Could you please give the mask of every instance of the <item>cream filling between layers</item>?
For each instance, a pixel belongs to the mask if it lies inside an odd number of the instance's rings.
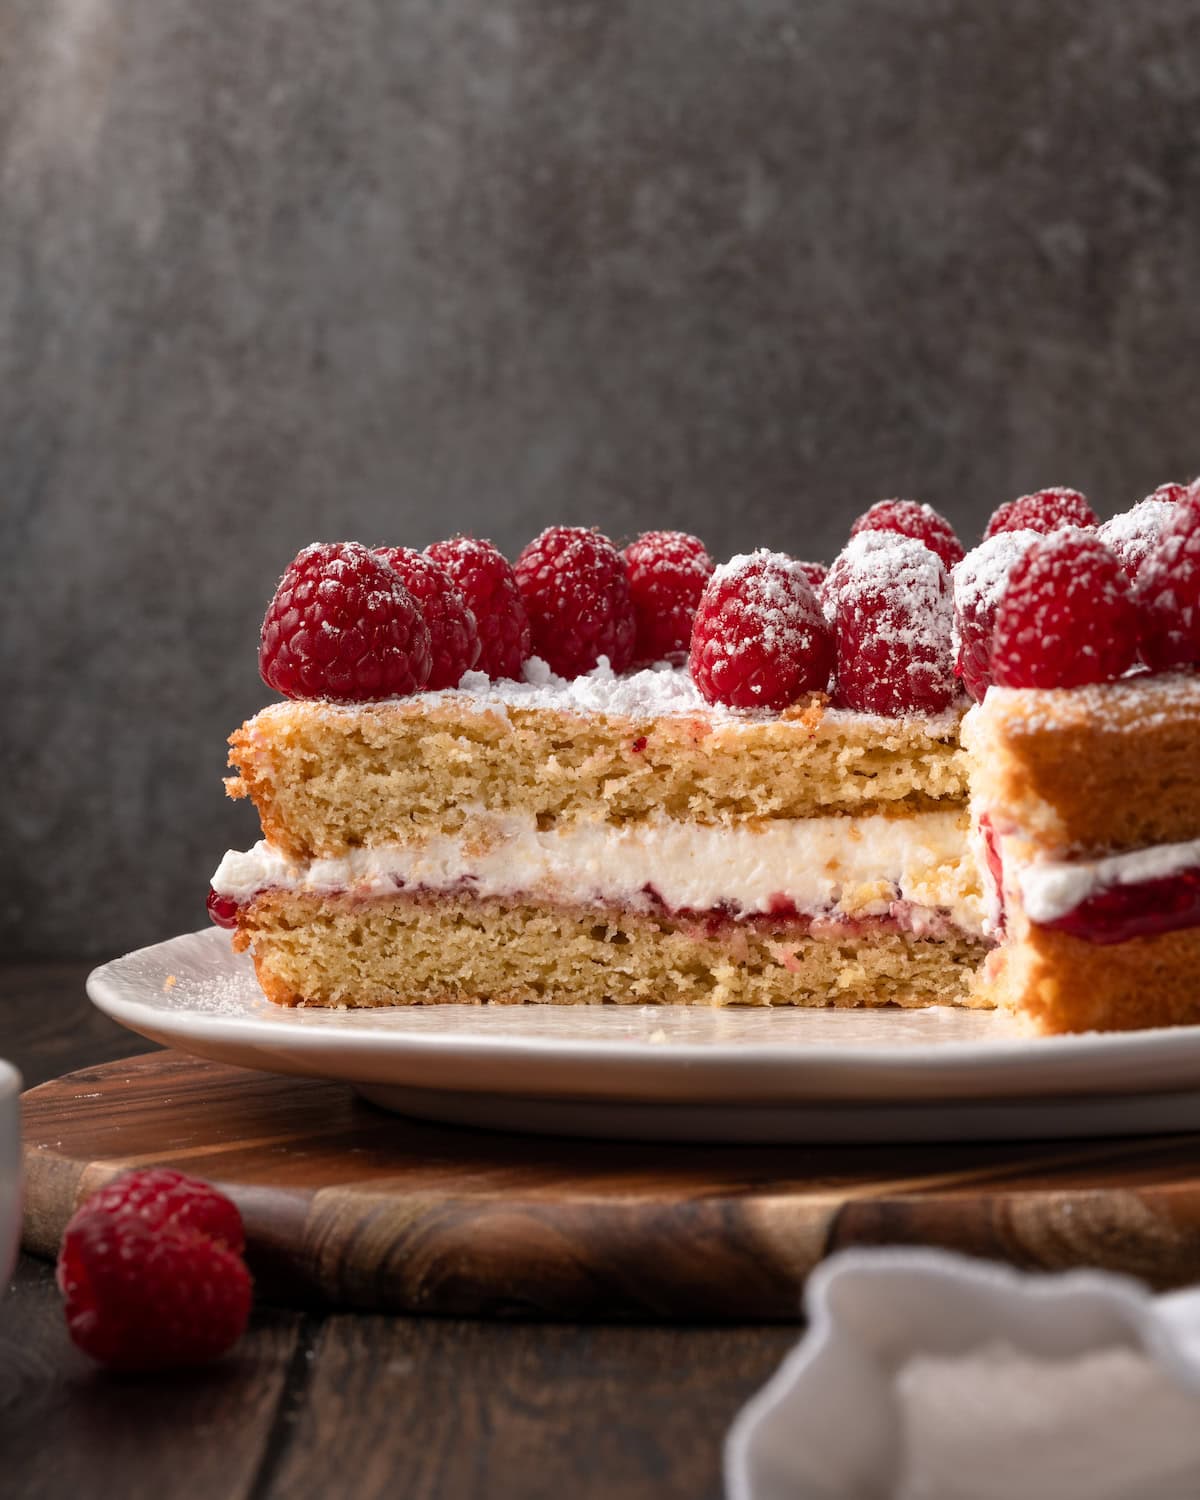
[[[646,908],[660,901],[670,910],[708,911],[724,908],[747,914],[778,912],[786,904],[805,915],[888,916],[897,902],[946,918],[965,933],[979,934],[983,926],[983,904],[977,867],[967,848],[967,815],[961,810],[901,816],[825,817],[774,821],[735,827],[702,825],[663,818],[622,825],[593,822],[539,830],[532,815],[477,816],[463,837],[435,836],[422,841],[374,845],[338,857],[297,864],[264,840],[245,852],[227,852],[211,882],[218,895],[242,902],[268,887],[315,894],[341,892],[374,897],[405,888],[439,891],[467,885],[480,897],[523,896],[574,905],[609,904]]]
[[[1046,860],[1016,865],[1013,872],[1025,913],[1034,922],[1047,923],[1063,917],[1103,890],[1118,886],[1136,885],[1170,877],[1200,865],[1200,839],[1186,842],[1155,846],[1095,860],[1060,861]]]

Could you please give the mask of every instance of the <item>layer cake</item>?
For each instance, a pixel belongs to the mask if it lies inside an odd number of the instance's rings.
[[[469,677],[455,690],[367,706],[298,701],[267,708],[233,737],[231,794],[253,797],[266,838],[248,854],[228,854],[213,881],[219,895],[238,902],[237,944],[253,948],[263,989],[282,1003],[385,1004],[447,1001],[753,1004],[926,1004],[938,999],[969,1000],[971,974],[984,953],[982,884],[967,845],[966,768],[958,742],[959,713],[895,720],[833,709],[816,697],[776,715],[736,715],[704,703],[685,669],[667,667],[617,677],[606,665],[568,682],[534,666],[530,684]]]
[[[1138,1027],[1200,1020],[1200,490],[1171,485],[1103,528],[1077,491],[1042,491],[1000,508],[982,545],[965,557],[947,521],[912,501],[872,506],[830,570],[760,551],[714,570],[700,542],[678,533],[649,533],[620,554],[598,533],[551,527],[510,567],[489,544],[455,538],[422,554],[327,543],[305,550],[286,573],[263,625],[262,674],[290,700],[266,708],[232,735],[230,795],[253,799],[264,837],[252,850],[227,854],[214,877],[209,909],[251,953],[265,994],[282,1005],[344,1006],[457,1003],[1007,1006],[1040,1032]]]

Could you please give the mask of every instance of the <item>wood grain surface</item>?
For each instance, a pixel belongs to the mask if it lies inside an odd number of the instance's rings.
[[[1109,1141],[880,1147],[709,1147],[553,1140],[434,1126],[378,1112],[340,1085],[275,1077],[163,1051],[79,1071],[29,1092],[25,1101],[27,1188],[26,1249],[50,1255],[76,1202],[125,1167],[173,1164],[220,1184],[238,1202],[246,1221],[253,1270],[264,1296],[294,1306],[560,1319],[794,1319],[806,1274],[824,1255],[850,1244],[933,1244],[1040,1268],[1095,1266],[1124,1271],[1164,1287],[1200,1278],[1200,1140],[1194,1136]]]
[[[294,1311],[258,1301],[246,1334],[232,1354],[213,1366],[175,1374],[113,1377],[91,1364],[68,1340],[51,1262],[24,1254],[0,1307],[0,1495],[30,1500],[229,1500],[395,1500],[561,1500],[721,1500],[720,1445],[737,1409],[766,1381],[798,1336],[795,1324],[730,1325],[586,1324],[407,1318],[378,1313]],[[87,963],[40,962],[0,966],[0,1054],[15,1060],[30,1087],[71,1069],[155,1049],[95,1011],[83,995]]]

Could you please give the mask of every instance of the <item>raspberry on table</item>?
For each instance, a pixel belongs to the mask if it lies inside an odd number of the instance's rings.
[[[475,617],[448,571],[436,560],[415,549],[404,547],[381,547],[374,550],[397,574],[420,608],[430,635],[431,668],[425,686],[432,690],[456,687],[464,673],[475,666],[481,651]]]
[[[431,544],[425,551],[450,574],[475,618],[481,649],[475,668],[493,679],[506,678],[520,680],[523,664],[530,654],[531,642],[529,620],[511,564],[490,541],[463,535]]]
[[[929,505],[906,499],[889,499],[875,503],[852,524],[850,533],[852,537],[864,531],[884,531],[893,532],[922,542],[938,556],[948,571],[964,557],[964,549],[949,521]]]
[[[1093,529],[1066,528],[1040,538],[1014,566],[996,612],[992,653],[993,676],[997,685],[1018,688],[1056,688],[1110,681],[1122,676],[1136,661],[1138,642],[1137,612],[1122,566]]]
[[[1106,521],[1098,529],[1099,537],[1118,559],[1130,583],[1135,583],[1145,559],[1157,544],[1163,530],[1175,515],[1177,503],[1157,497],[1157,492],[1129,510]]]
[[[921,541],[901,537],[893,548],[872,548],[867,540],[878,533],[861,532],[844,551],[844,576],[836,598],[836,675],[835,702],[841,707],[893,717],[908,714],[937,714],[950,706],[955,696],[951,591],[946,571],[939,557]]]
[[[64,1298],[68,1330],[77,1347],[102,1363],[121,1370],[150,1370],[197,1363],[218,1357],[236,1342],[246,1327],[252,1299],[252,1283],[242,1257],[244,1233],[236,1205],[209,1185],[167,1168],[123,1174],[91,1197],[75,1213],[64,1232],[57,1265],[57,1281]]]
[[[1163,529],[1154,548],[1147,555],[1137,578],[1135,599],[1138,610],[1142,660],[1155,671],[1200,664],[1200,487],[1193,486],[1188,495],[1173,507],[1175,514]]]
[[[1064,527],[1089,528],[1097,526],[1099,519],[1083,494],[1071,488],[1054,487],[1037,491],[1001,505],[990,518],[985,534],[985,540],[1000,532],[1025,529],[1048,534]]]
[[[430,634],[418,603],[389,566],[367,548],[352,542],[311,544],[287,568],[266,611],[260,639],[260,672],[266,684],[290,698],[319,698],[349,702],[408,695],[425,687],[431,668]]]
[[[992,681],[992,641],[996,611],[1013,568],[1031,546],[1039,540],[1040,533],[1029,530],[999,532],[976,547],[956,566],[951,575],[957,655],[955,669],[970,696],[977,701],[981,701]]]
[[[645,664],[674,659],[680,662],[688,652],[695,610],[714,565],[701,539],[681,531],[654,531],[644,533],[624,548],[623,554],[636,623],[634,661]]]
[[[833,663],[832,637],[802,566],[782,554],[761,550],[734,558],[716,570],[707,583],[697,609],[692,632],[689,663],[694,682],[706,701],[736,708],[781,710],[806,693],[827,690]]]
[[[546,529],[523,549],[514,568],[517,582],[529,618],[533,652],[565,679],[589,673],[604,655],[615,673],[624,672],[632,663],[637,626],[624,562],[610,539],[595,529],[559,526]]]

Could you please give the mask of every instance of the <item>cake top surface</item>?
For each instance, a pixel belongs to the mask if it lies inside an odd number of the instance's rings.
[[[591,672],[569,679],[555,675],[541,658],[533,657],[524,664],[524,680],[490,679],[478,672],[466,672],[457,688],[363,703],[307,702],[307,709],[342,717],[399,708],[407,713],[426,712],[441,707],[505,713],[509,710],[543,710],[578,716],[599,716],[644,721],[667,717],[702,717],[714,725],[734,727],[793,720],[810,731],[814,720],[850,724],[885,734],[896,727],[897,720],[824,705],[818,696],[781,714],[762,710],[734,710],[705,702],[687,669],[663,662],[642,670],[616,674],[604,657]],[[957,705],[937,715],[912,715],[903,721],[937,740],[954,736],[964,707]],[[286,702],[264,708],[262,715],[293,713],[297,704]]]
[[[1150,674],[1139,670],[1116,682],[1089,684],[1072,688],[1042,689],[991,687],[983,701],[970,709],[964,722],[964,738],[970,739],[976,726],[1002,725],[1009,734],[1110,727],[1121,732],[1135,723],[1140,727],[1150,727],[1175,721],[1200,718],[1200,678],[1192,673]]]

